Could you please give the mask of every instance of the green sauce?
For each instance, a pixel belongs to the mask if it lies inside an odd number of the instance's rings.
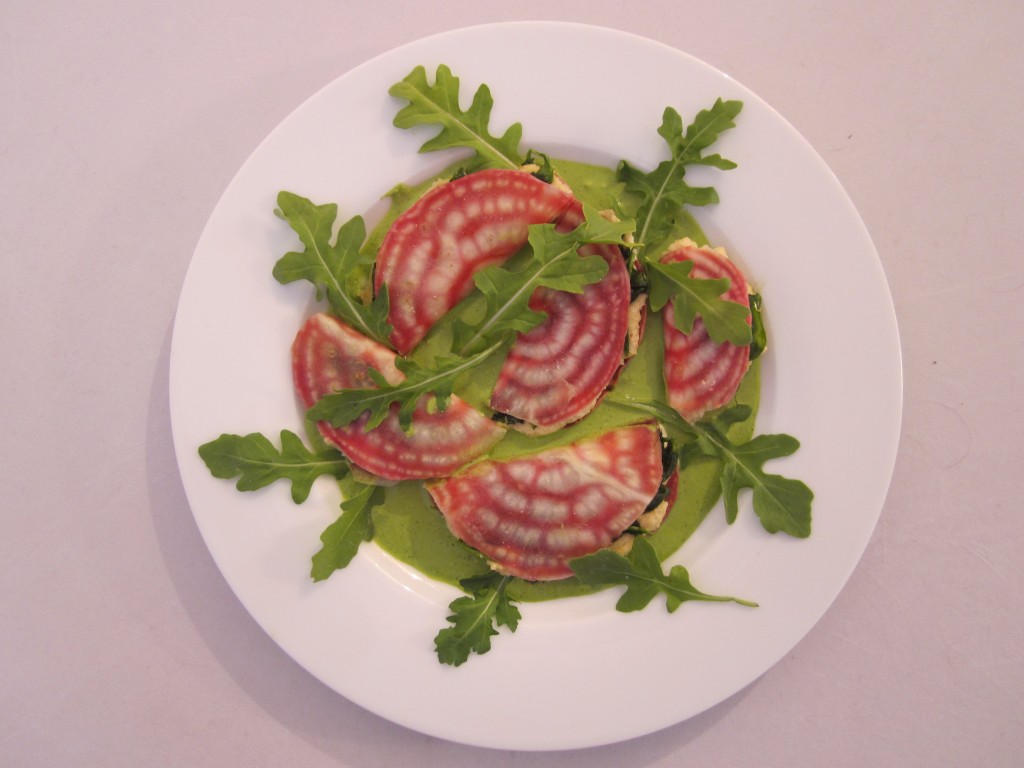
[[[457,585],[459,580],[490,571],[486,558],[451,535],[442,517],[420,482],[403,482],[386,489],[385,504],[373,511],[374,540],[388,553],[434,579]],[[721,461],[704,457],[681,468],[678,498],[660,529],[648,538],[662,559],[675,552],[696,529],[720,497]],[[635,413],[606,402],[576,424],[547,436],[530,437],[511,430],[491,453],[491,458],[508,459],[551,447],[573,443],[645,419]],[[637,355],[627,363],[615,386],[615,391],[642,400],[665,400],[662,373],[662,331],[660,317],[648,314],[646,331]],[[623,218],[632,216],[631,204],[611,168],[552,159],[556,173],[568,183],[578,198],[597,207],[617,210]],[[523,601],[541,601],[595,592],[572,578],[554,582],[529,582],[515,578],[507,590],[511,598]],[[391,208],[370,234],[365,247],[375,254],[390,224],[433,183],[432,179],[414,186],[400,185],[390,192]],[[737,394],[736,402],[752,407],[751,418],[730,428],[729,436],[737,442],[751,438],[760,393],[759,364],[753,362]],[[502,360],[491,359],[456,393],[479,408],[485,408]],[[424,359],[446,350],[450,338],[451,318],[472,311],[477,297],[471,296],[436,326],[413,355]],[[686,236],[702,244],[707,240],[694,218],[683,212],[676,224],[676,239]],[[453,166],[437,177],[448,178],[457,168]]]

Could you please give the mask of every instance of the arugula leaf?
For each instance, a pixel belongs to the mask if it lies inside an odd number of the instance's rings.
[[[496,627],[506,626],[514,633],[522,614],[505,592],[511,577],[492,573],[488,575],[461,580],[460,585],[471,594],[456,599],[448,606],[451,612],[446,621],[454,625],[441,630],[435,638],[436,653],[441,663],[458,666],[468,660],[470,653],[484,654],[491,649],[491,638],[499,633]]]
[[[680,565],[673,566],[668,574],[664,573],[654,547],[645,537],[634,538],[632,551],[628,557],[606,549],[570,561],[569,565],[581,583],[595,586],[624,585],[626,589],[617,602],[616,609],[621,612],[630,612],[644,609],[658,593],[665,593],[667,610],[672,613],[685,601],[733,602],[750,607],[757,607],[756,603],[731,597],[709,595],[693,587],[686,569]]]
[[[814,492],[802,481],[763,472],[763,466],[768,460],[793,454],[799,447],[799,441],[786,434],[759,435],[744,443],[734,444],[725,433],[730,424],[745,420],[750,414],[749,406],[734,406],[719,412],[710,423],[703,421],[690,425],[672,408],[662,403],[642,402],[613,392],[605,399],[610,403],[653,415],[673,433],[681,434],[684,442],[680,458],[690,457],[698,452],[723,461],[723,470],[720,481],[728,523],[735,522],[738,511],[738,492],[745,487],[753,490],[753,508],[763,527],[770,533],[783,532],[798,538],[807,538],[811,532],[811,511]],[[686,442],[696,437],[696,444]]]
[[[363,413],[369,411],[370,417],[364,427],[367,431],[380,425],[387,416],[393,403],[400,403],[399,422],[403,430],[408,431],[417,405],[423,397],[434,396],[437,409],[443,412],[447,407],[457,378],[484,361],[500,347],[499,342],[474,355],[467,357],[440,355],[435,358],[432,367],[423,366],[411,359],[396,356],[395,365],[406,376],[400,383],[391,384],[375,369],[366,369],[378,385],[375,389],[345,389],[324,396],[306,412],[314,420],[326,420],[337,428],[353,422]]]
[[[391,87],[389,95],[406,99],[410,102],[396,114],[393,124],[401,129],[423,124],[438,124],[442,129],[420,147],[420,153],[460,147],[472,149],[476,155],[471,169],[486,167],[506,167],[517,168],[522,164],[519,146],[523,127],[518,123],[511,125],[500,138],[490,134],[489,124],[493,102],[488,86],[482,84],[476,91],[469,109],[463,112],[459,102],[459,80],[446,65],[439,65],[433,86],[428,82],[425,68],[419,65],[405,78]]]
[[[750,294],[749,299],[751,314],[751,333],[752,339],[749,358],[752,361],[758,358],[767,347],[767,336],[762,315],[762,307],[763,301],[760,293]]]
[[[704,156],[703,151],[716,141],[722,132],[734,126],[734,120],[742,108],[742,102],[718,99],[712,107],[699,113],[692,124],[683,132],[682,120],[677,111],[670,107],[664,110],[662,123],[658,132],[668,145],[671,156],[649,173],[644,173],[623,160],[616,169],[619,181],[624,182],[626,192],[638,195],[641,201],[637,214],[637,242],[642,244],[642,252],[650,252],[667,241],[675,227],[678,215],[683,205],[706,205],[718,202],[717,192],[711,187],[692,187],[683,180],[688,165],[706,165],[726,170],[736,167],[735,163],[716,154]]]
[[[374,259],[359,252],[366,237],[365,225],[361,217],[357,216],[342,224],[333,246],[331,240],[338,209],[336,204],[315,205],[308,199],[283,190],[277,197],[277,214],[286,220],[299,237],[306,250],[286,253],[274,266],[273,275],[282,285],[303,279],[315,284],[319,301],[326,298],[335,314],[356,330],[386,345],[391,329],[387,322],[389,303],[386,289],[370,302],[372,287],[370,276]]]
[[[545,321],[546,315],[529,308],[529,300],[538,287],[581,294],[586,285],[597,282],[607,274],[608,263],[599,255],[580,256],[577,252],[582,243],[625,244],[624,237],[634,229],[632,220],[616,222],[608,221],[594,209],[585,205],[583,223],[570,233],[558,233],[553,224],[533,225],[529,227],[528,241],[532,249],[532,256],[525,266],[514,270],[501,266],[489,267],[474,274],[474,282],[485,298],[486,306],[482,318],[475,323],[460,320],[455,323],[454,346],[464,355],[486,344],[505,337],[508,332],[525,333]]]
[[[340,476],[348,471],[349,465],[341,453],[332,449],[310,451],[295,433],[282,429],[280,452],[264,435],[257,433],[246,435],[223,434],[218,438],[199,447],[198,452],[213,476],[222,479],[239,478],[235,487],[241,491],[253,491],[264,487],[279,479],[291,480],[291,495],[294,503],[301,503],[308,498],[314,479],[323,474]]]
[[[799,441],[786,434],[760,435],[743,444],[734,444],[724,435],[724,426],[731,422],[731,408],[709,424],[697,424],[699,445],[705,454],[720,457],[725,461],[721,482],[727,519],[730,523],[735,520],[738,510],[737,496],[740,489],[749,488],[753,490],[753,507],[764,528],[772,534],[781,531],[798,538],[807,538],[811,532],[811,506],[814,494],[803,482],[763,472],[763,465],[768,460],[793,454],[799,447]]]
[[[316,582],[328,578],[334,571],[345,568],[355,556],[361,543],[371,540],[374,532],[371,515],[372,509],[384,503],[384,487],[361,483],[348,475],[339,480],[344,499],[341,504],[342,513],[336,521],[326,528],[320,537],[322,548],[312,556],[311,578]]]
[[[538,169],[530,174],[548,184],[552,183],[555,177],[555,173],[548,155],[530,148],[523,162],[524,166],[536,165]]]
[[[738,346],[748,346],[751,342],[751,327],[747,321],[751,311],[748,307],[722,297],[729,288],[731,281],[727,278],[713,279],[689,277],[694,261],[666,263],[651,261],[647,265],[650,290],[649,299],[651,311],[660,311],[669,301],[673,301],[673,323],[680,332],[687,334],[691,333],[695,317],[699,314],[711,339],[716,343],[729,342]]]

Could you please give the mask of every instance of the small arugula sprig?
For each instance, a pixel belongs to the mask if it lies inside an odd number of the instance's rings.
[[[322,547],[312,558],[311,576],[315,582],[326,579],[331,573],[348,565],[356,553],[361,542],[371,540],[373,533],[370,512],[384,502],[384,488],[359,481],[352,475],[350,462],[339,452],[331,448],[310,450],[294,432],[282,430],[280,451],[264,435],[257,433],[246,435],[225,434],[199,447],[198,452],[213,476],[222,479],[237,479],[236,488],[241,491],[255,491],[279,480],[290,480],[292,500],[297,504],[303,503],[309,496],[314,480],[323,475],[331,475],[337,479],[343,498],[340,517],[321,534]]]
[[[504,345],[500,341],[471,356],[438,355],[431,366],[424,366],[409,358],[396,357],[395,365],[406,376],[400,383],[392,384],[378,371],[372,368],[366,370],[378,387],[366,389],[345,389],[325,395],[307,411],[307,417],[317,421],[327,421],[336,427],[342,427],[354,421],[364,413],[369,411],[369,418],[364,426],[367,431],[380,425],[391,411],[391,405],[397,402],[400,406],[398,413],[400,426],[407,432],[411,427],[413,415],[417,406],[424,397],[433,398],[433,406],[442,412],[447,408],[457,379],[466,372],[479,365]]]
[[[304,278],[316,287],[318,300],[326,299],[335,314],[363,335],[385,344],[391,331],[387,321],[389,302],[386,288],[370,301],[372,290],[371,276],[374,259],[360,252],[366,237],[365,223],[359,215],[342,224],[333,245],[331,240],[338,209],[336,204],[315,205],[308,199],[287,191],[278,194],[276,214],[286,220],[299,237],[306,249],[287,253],[274,265],[273,276],[284,285]]]
[[[519,609],[505,592],[511,577],[492,572],[484,575],[461,580],[460,585],[467,595],[456,599],[448,606],[451,612],[446,620],[453,625],[440,630],[435,639],[436,652],[440,663],[458,666],[467,661],[471,653],[484,654],[490,650],[492,637],[498,634],[498,627],[504,626],[514,633],[522,616]]]
[[[695,319],[699,314],[711,339],[717,343],[728,342],[738,346],[746,346],[751,344],[750,308],[722,297],[729,289],[731,281],[727,278],[711,279],[689,277],[695,262],[687,260],[673,263],[647,262],[647,271],[650,289],[649,304],[651,311],[658,312],[671,300],[673,307],[673,323],[678,330],[685,334],[691,333]]]
[[[259,433],[245,435],[225,434],[199,447],[198,452],[213,476],[222,479],[238,478],[236,488],[240,491],[255,491],[281,479],[290,480],[292,500],[298,505],[308,498],[314,480],[321,475],[343,476],[349,469],[349,464],[342,454],[334,449],[309,450],[295,433],[283,429],[280,434],[281,448],[277,449],[268,438]]]
[[[679,215],[684,205],[706,205],[718,202],[717,192],[711,187],[692,187],[684,180],[686,168],[691,165],[711,166],[724,170],[735,168],[737,164],[716,154],[705,155],[704,151],[714,143],[724,131],[734,127],[734,120],[742,108],[742,101],[718,99],[710,109],[702,110],[684,132],[681,117],[675,109],[668,107],[664,110],[662,123],[658,131],[669,147],[670,158],[662,162],[651,172],[645,173],[622,160],[617,169],[618,180],[625,184],[625,191],[639,196],[641,202],[637,210],[637,240],[641,254],[649,254],[667,243],[676,227]]]
[[[724,170],[735,168],[737,164],[716,154],[704,154],[722,133],[735,125],[734,121],[742,108],[742,101],[718,99],[710,109],[702,110],[685,130],[679,113],[671,107],[666,107],[658,132],[668,145],[670,156],[649,173],[642,172],[625,161],[621,161],[616,172],[626,191],[638,197],[636,249],[645,266],[649,288],[650,310],[659,311],[671,300],[673,304],[674,325],[683,333],[690,333],[695,317],[700,315],[713,341],[745,346],[751,344],[750,310],[738,303],[722,298],[730,284],[728,279],[707,279],[691,277],[692,261],[662,264],[652,257],[673,239],[679,217],[685,205],[708,205],[719,201],[714,187],[692,187],[685,180],[686,168],[693,165],[711,166]]]
[[[337,520],[325,529],[320,537],[322,548],[312,556],[311,576],[314,582],[322,581],[338,570],[345,568],[355,556],[361,544],[372,540],[374,531],[371,514],[374,508],[384,503],[385,492],[383,487],[360,482],[349,474],[339,479],[343,500],[341,504],[342,513]]]
[[[460,319],[455,324],[453,345],[460,354],[469,354],[498,339],[507,338],[511,332],[525,333],[543,322],[547,315],[529,308],[529,302],[537,287],[580,294],[587,285],[600,281],[607,274],[608,266],[604,258],[596,254],[581,256],[576,251],[585,243],[625,244],[625,237],[633,231],[634,221],[609,221],[593,208],[584,204],[584,222],[571,232],[559,233],[553,224],[530,225],[528,239],[533,255],[526,264],[518,267],[492,266],[474,274],[474,282],[487,301],[482,318],[474,322]]]
[[[522,135],[521,123],[512,124],[500,137],[493,136],[489,129],[493,99],[487,85],[479,86],[468,110],[461,110],[459,98],[459,80],[446,65],[439,65],[436,71],[435,83],[429,84],[425,67],[419,65],[407,76],[388,90],[390,95],[408,100],[408,104],[397,113],[393,121],[395,126],[405,129],[424,124],[441,125],[440,131],[420,147],[420,153],[453,148],[470,148],[475,154],[467,163],[467,171],[485,167],[516,168],[523,164],[519,146]]]
[[[796,438],[785,434],[758,435],[746,442],[735,444],[725,435],[729,424],[745,421],[751,414],[750,406],[738,405],[727,409],[714,417],[708,423],[701,422],[695,425],[698,435],[696,447],[704,455],[720,458],[725,462],[721,482],[727,521],[733,523],[738,513],[738,492],[744,488],[752,489],[753,507],[764,528],[770,533],[783,532],[798,538],[807,538],[811,532],[811,507],[814,493],[802,481],[765,473],[762,468],[766,461],[794,454],[801,446]]]
[[[679,440],[681,464],[697,455],[709,456],[724,463],[720,481],[727,522],[734,523],[738,513],[738,492],[746,487],[752,490],[753,509],[765,530],[771,533],[782,532],[798,538],[807,538],[811,532],[811,511],[813,491],[802,481],[764,472],[763,466],[768,460],[792,455],[799,447],[799,440],[786,434],[759,435],[744,443],[733,443],[726,434],[729,425],[747,420],[752,412],[749,406],[739,405],[723,410],[710,419],[692,424],[685,421],[674,409],[660,402],[635,400],[612,392],[606,400],[610,403],[655,416]]]
[[[632,549],[627,557],[607,548],[570,561],[569,565],[578,579],[584,584],[601,587],[615,585],[624,585],[626,589],[617,601],[616,609],[621,612],[631,612],[643,609],[660,593],[665,594],[668,613],[674,612],[682,603],[687,601],[732,602],[749,607],[757,607],[756,603],[732,597],[710,595],[702,592],[692,585],[687,570],[681,565],[674,565],[667,574],[663,572],[662,565],[653,546],[645,537],[634,538]]]

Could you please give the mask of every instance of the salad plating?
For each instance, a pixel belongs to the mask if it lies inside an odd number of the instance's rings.
[[[338,209],[282,191],[277,212],[297,233],[305,249],[284,255],[273,269],[278,282],[311,281],[328,307],[305,322],[293,345],[293,375],[311,429],[308,444],[292,432],[282,432],[280,450],[262,435],[224,435],[198,449],[211,472],[251,491],[279,479],[291,480],[293,500],[302,502],[319,474],[337,476],[342,493],[342,516],[322,534],[323,547],[313,557],[312,577],[319,581],[351,562],[361,543],[381,536],[400,505],[411,505],[447,524],[439,535],[459,538],[441,576],[469,593],[451,603],[450,625],[435,640],[439,660],[456,665],[487,649],[501,625],[514,631],[520,617],[515,601],[573,594],[623,584],[618,610],[637,610],[663,592],[670,612],[685,600],[742,601],[695,590],[681,565],[664,572],[661,564],[686,535],[658,530],[693,488],[680,480],[692,466],[712,466],[729,522],[736,518],[740,489],[752,488],[754,510],[767,531],[809,536],[812,493],[802,482],[764,473],[765,461],[794,452],[799,443],[787,435],[750,436],[756,403],[756,359],[765,345],[759,298],[724,251],[700,245],[704,237],[683,207],[716,202],[714,189],[690,187],[684,179],[687,165],[732,169],[732,162],[706,151],[739,115],[741,103],[718,101],[685,128],[676,110],[666,108],[659,131],[671,156],[649,173],[622,161],[616,169],[587,169],[518,148],[522,130],[516,123],[498,138],[490,133],[491,93],[481,85],[468,111],[459,108],[459,81],[442,65],[432,85],[421,66],[389,91],[408,102],[394,118],[398,128],[435,124],[441,129],[420,151],[461,148],[472,151],[442,180],[423,189],[394,188],[391,214],[368,236],[358,215],[333,232]],[[593,172],[607,184],[577,184]]]

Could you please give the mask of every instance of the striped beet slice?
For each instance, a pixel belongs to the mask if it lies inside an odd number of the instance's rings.
[[[539,288],[530,299],[530,308],[548,314],[545,322],[517,338],[502,367],[490,400],[491,408],[533,426],[522,430],[542,435],[579,420],[594,408],[623,365],[627,336],[632,331],[632,352],[639,338],[643,301],[632,307],[629,271],[620,250],[615,245],[587,245],[578,249],[581,255],[600,254],[610,268],[602,280],[588,286],[579,294]],[[584,221],[582,204],[574,200],[573,205],[559,219],[558,230],[569,231]]]
[[[364,414],[348,425],[338,429],[321,420],[317,426],[325,440],[340,449],[355,465],[372,474],[388,480],[422,479],[448,476],[470,461],[486,453],[504,434],[504,430],[454,395],[445,412],[431,412],[420,404],[413,415],[411,432],[406,434],[398,424],[397,405],[379,426],[369,431],[363,430],[369,415]],[[371,388],[376,386],[368,373],[369,368],[377,369],[389,383],[399,383],[405,376],[394,366],[395,354],[376,342],[358,333],[333,316],[321,313],[309,318],[297,335],[292,347],[293,377],[298,396],[306,408],[310,407],[324,395],[340,389]]]
[[[508,461],[483,460],[452,477],[427,484],[427,488],[454,535],[488,557],[496,571],[534,581],[561,579],[573,574],[567,561],[609,546],[643,513],[662,485],[663,472],[661,433],[656,425],[645,424],[616,429],[591,440]]]
[[[521,170],[492,169],[480,171],[434,187],[397,219],[388,231],[378,253],[374,280],[375,292],[387,284],[390,302],[389,321],[394,329],[389,339],[399,353],[405,354],[415,346],[438,320],[473,289],[472,275],[483,268],[504,261],[526,244],[529,225],[550,222],[559,216],[573,200],[571,194],[561,182],[548,184]]]
[[[750,346],[738,346],[728,342],[716,343],[710,339],[699,315],[695,320],[690,334],[682,334],[674,327],[671,302],[664,309],[665,364],[664,369],[669,404],[691,423],[696,422],[708,411],[724,406],[732,400],[749,366]],[[749,287],[743,274],[721,248],[699,247],[689,238],[673,243],[661,259],[662,263],[693,261],[690,276],[709,279],[730,278],[730,287],[722,297],[749,307]]]

